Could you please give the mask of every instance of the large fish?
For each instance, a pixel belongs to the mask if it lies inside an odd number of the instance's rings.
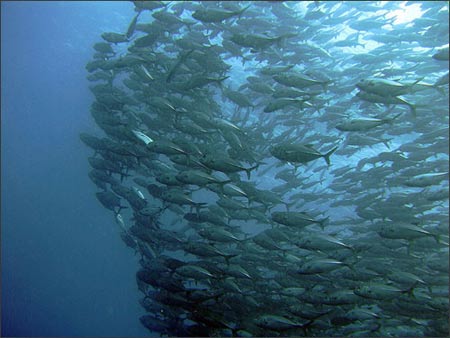
[[[200,21],[209,23],[216,22],[220,22],[229,18],[236,16],[240,16],[244,11],[248,9],[251,5],[249,5],[241,9],[234,11],[228,11],[228,10],[208,8],[196,10],[192,15],[192,17]]]
[[[296,88],[301,89],[315,85],[319,85],[325,87],[332,81],[328,80],[324,81],[316,80],[307,75],[296,72],[290,71],[292,72],[285,72],[278,75],[274,75],[273,78],[275,81],[286,86],[292,87]]]
[[[116,214],[120,213],[120,209],[121,210],[128,207],[126,207],[121,205],[119,197],[113,193],[109,191],[104,191],[106,192],[100,192],[96,193],[96,197],[101,203],[104,207],[115,212]],[[118,208],[118,210],[115,209]]]
[[[401,96],[384,96],[373,93],[370,93],[362,91],[357,93],[356,96],[362,99],[362,100],[374,103],[382,103],[388,105],[394,104],[395,105],[405,105],[409,107],[411,112],[415,118],[416,114],[416,111],[417,107],[415,104],[411,103],[405,99]]]
[[[410,93],[415,85],[419,83],[423,79],[420,79],[412,83],[408,84],[401,83],[397,81],[380,78],[371,77],[373,78],[361,79],[356,85],[357,88],[366,92],[384,97],[389,96],[389,97],[402,95]]]
[[[267,36],[258,34],[244,34],[236,33],[229,39],[236,44],[245,47],[249,47],[257,49],[264,49],[274,44],[278,44],[282,41],[287,38],[291,38],[297,35],[293,33],[289,33],[278,36],[272,37]]]
[[[438,172],[436,173],[430,173],[417,175],[408,179],[405,181],[405,185],[411,187],[425,187],[438,184],[442,181],[445,180],[449,180],[449,172]]]
[[[303,227],[312,224],[318,224],[323,227],[323,226],[328,219],[328,217],[320,220],[316,220],[311,217],[303,212],[282,212],[276,211],[271,214],[272,220],[280,224],[281,224],[293,227]]]
[[[330,156],[337,150],[338,146],[336,146],[326,153],[325,154],[321,154],[310,145],[296,144],[292,144],[284,143],[271,147],[270,151],[273,156],[281,160],[293,163],[307,163],[322,157],[326,161],[327,165],[331,164],[330,160]]]
[[[217,154],[205,154],[200,160],[201,163],[207,167],[214,170],[220,171],[226,174],[233,173],[241,171],[245,171],[249,180],[250,178],[251,171],[256,169],[260,166],[258,164],[252,167],[247,168],[243,166],[237,161],[231,158],[227,157]]]
[[[104,40],[108,42],[115,43],[115,44],[120,43],[126,42],[128,41],[128,37],[126,35],[112,32],[106,32],[101,35]]]
[[[343,131],[364,131],[369,130],[384,124],[391,124],[395,119],[399,117],[402,113],[400,113],[390,118],[384,118],[380,119],[376,118],[357,118],[348,120],[340,123],[336,125],[336,129]]]
[[[449,60],[449,48],[448,46],[444,48],[443,48],[438,51],[432,56],[434,60],[447,61]]]
[[[263,315],[255,319],[255,324],[260,327],[271,330],[278,331],[284,331],[297,328],[304,328],[313,321],[305,321],[301,323],[294,321],[282,316],[276,315]]]

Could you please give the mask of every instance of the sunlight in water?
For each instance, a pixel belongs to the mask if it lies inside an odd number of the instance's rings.
[[[419,3],[415,4],[406,5],[406,2],[404,2],[399,5],[400,9],[391,12],[386,15],[386,19],[387,18],[397,17],[396,18],[394,22],[394,25],[411,22],[412,21],[417,18],[421,17],[421,16],[423,12]]]

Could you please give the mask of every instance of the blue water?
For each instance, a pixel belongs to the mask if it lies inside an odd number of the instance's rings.
[[[2,162],[1,183],[1,213],[2,336],[142,336],[148,333],[138,320],[143,313],[138,302],[139,296],[134,276],[138,268],[138,257],[123,244],[109,212],[100,206],[95,197],[95,188],[87,175],[89,168],[87,158],[92,153],[79,139],[79,132],[96,130],[89,113],[92,96],[89,90],[84,67],[93,55],[92,46],[105,30],[126,29],[134,5],[129,2],[9,2],[1,1],[1,158]]]
[[[86,79],[85,65],[92,60],[94,43],[102,41],[100,35],[104,32],[125,32],[135,12],[132,2],[95,2],[55,1],[49,2],[1,1],[1,245],[2,311],[1,336],[147,336],[149,332],[138,320],[145,312],[138,303],[143,294],[138,291],[134,274],[140,267],[137,256],[123,242],[110,211],[101,206],[95,195],[98,190],[87,175],[90,168],[87,159],[94,152],[79,140],[80,131],[98,136],[103,135],[90,116],[90,106],[94,99]],[[373,157],[388,147],[380,143],[375,149],[366,147],[351,156],[355,166],[361,159]],[[413,140],[420,133],[411,133],[397,138],[390,142],[391,150]],[[258,179],[261,188],[268,189],[277,183],[275,178],[261,175]],[[245,77],[248,70],[238,64],[233,67],[237,77]],[[345,219],[348,215],[341,207],[334,219]],[[378,44],[368,38],[367,47],[374,48]],[[432,53],[427,50],[428,63],[433,64]],[[334,166],[341,155],[335,154],[332,159]],[[448,64],[441,62],[444,72]],[[328,209],[328,205],[321,205],[319,209]],[[305,3],[300,3],[299,7],[306,7]],[[355,213],[349,207],[348,214]]]

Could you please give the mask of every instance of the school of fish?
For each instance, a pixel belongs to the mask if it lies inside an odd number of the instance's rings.
[[[449,336],[449,214],[449,3],[444,1],[366,2],[132,1],[136,13],[125,31],[105,32],[94,46],[95,53],[86,68],[94,97],[90,112],[94,121],[91,132],[79,134],[82,142],[92,149],[89,177],[98,189],[96,196],[100,204],[111,212],[123,242],[136,252],[140,266],[136,274],[143,314],[139,321],[155,336]],[[395,24],[393,13],[420,5],[422,15],[409,22]]]

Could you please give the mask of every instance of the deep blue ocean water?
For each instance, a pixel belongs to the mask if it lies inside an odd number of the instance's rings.
[[[125,29],[133,12],[133,4],[129,2],[2,2],[1,7],[1,143],[2,170],[1,175],[1,209],[2,336],[142,336],[148,332],[138,321],[143,312],[138,302],[139,296],[135,280],[138,258],[122,242],[109,211],[100,207],[95,197],[95,188],[87,175],[89,167],[87,158],[92,153],[79,139],[79,132],[96,130],[88,110],[92,100],[84,66],[93,55],[92,47],[104,30]]]
[[[1,246],[2,305],[1,336],[147,336],[148,332],[138,320],[145,312],[138,302],[142,295],[137,288],[135,275],[139,267],[139,257],[122,242],[111,212],[101,206],[95,195],[98,190],[87,175],[90,168],[87,159],[93,151],[79,140],[80,132],[101,135],[89,112],[94,97],[88,87],[92,84],[86,78],[85,64],[92,60],[94,43],[101,41],[100,35],[104,32],[125,32],[135,13],[131,2],[91,2],[62,1],[48,2],[2,1],[1,6]],[[370,157],[387,148],[379,143],[375,149],[365,149],[351,159],[356,163],[366,156]],[[275,180],[259,181],[267,190]],[[399,137],[390,143],[393,149],[401,145]],[[333,215],[333,219],[346,217],[341,208],[339,215]],[[401,135],[401,140],[411,142],[408,138],[416,135]],[[334,155],[333,166],[340,162]]]

